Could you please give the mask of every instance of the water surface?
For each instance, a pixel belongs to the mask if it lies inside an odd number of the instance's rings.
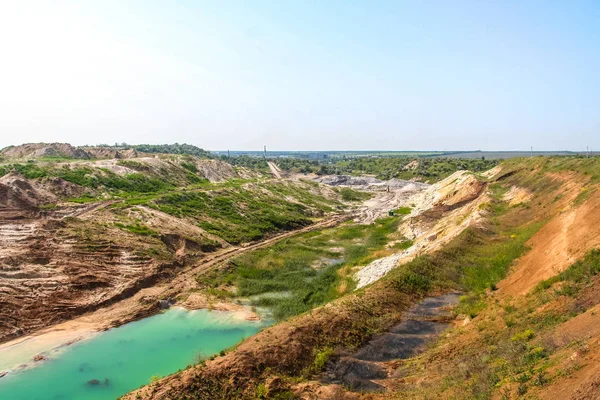
[[[154,376],[164,376],[184,368],[201,357],[207,357],[233,345],[264,327],[264,323],[245,321],[231,313],[211,312],[207,310],[187,311],[181,308],[173,308],[161,314],[119,327],[67,347],[64,352],[34,368],[17,372],[12,372],[0,379],[0,399],[21,400],[89,400],[114,399],[148,382]]]

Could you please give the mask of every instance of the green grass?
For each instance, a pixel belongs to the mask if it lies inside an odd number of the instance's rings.
[[[446,381],[466,395],[457,398],[474,398],[487,399],[492,398],[494,393],[505,389],[507,384],[514,382],[518,383],[517,392],[523,395],[531,389],[548,384],[555,377],[561,374],[561,370],[550,372],[549,368],[555,365],[556,361],[551,358],[552,354],[571,345],[567,343],[559,345],[548,339],[555,336],[555,327],[587,310],[574,295],[590,285],[591,281],[600,273],[600,250],[593,249],[563,272],[547,280],[540,282],[534,291],[521,298],[505,300],[505,304],[497,304],[479,297],[478,301],[484,303],[489,309],[483,320],[476,321],[480,339],[454,361],[462,367],[449,372]],[[568,298],[556,301],[553,307],[544,307],[550,300],[555,300],[562,295]],[[492,323],[499,315],[506,325],[502,327]],[[573,292],[565,293],[564,287],[570,287]],[[460,342],[460,335],[453,339]]]
[[[196,172],[197,174],[198,170],[195,164],[188,162],[182,161],[181,164],[182,167],[195,174]]]
[[[48,171],[45,169],[34,163],[28,163],[24,164],[12,164],[0,166],[0,176],[3,176],[14,170],[23,176],[28,179],[33,179],[42,178],[48,176]]]
[[[205,287],[218,287],[225,284],[234,284],[237,288],[237,295],[243,297],[253,297],[252,305],[270,308],[275,318],[279,320],[302,313],[332,300],[349,291],[355,285],[346,271],[347,267],[367,264],[376,250],[381,250],[388,241],[388,236],[395,232],[401,220],[393,218],[384,218],[371,225],[345,225],[320,231],[315,231],[282,241],[266,249],[260,249],[236,258],[228,264],[228,274],[215,274],[211,276],[199,276],[198,281]]]
[[[411,247],[414,243],[412,240],[406,240],[406,239],[393,245],[392,248],[398,250],[405,250]]]
[[[261,185],[257,188],[245,188],[240,184],[232,183],[228,185],[218,186],[219,190],[174,192],[159,196],[149,202],[150,206],[177,217],[187,217],[195,220],[198,225],[207,231],[221,237],[230,243],[235,244],[259,240],[272,233],[296,229],[310,224],[314,221],[308,215],[318,216],[334,209],[332,205],[338,206],[336,201],[328,199],[321,195],[312,193],[305,188],[274,183]],[[281,193],[296,200],[282,198]]]
[[[115,223],[115,227],[116,226],[121,229],[138,235],[147,236],[158,237],[159,235],[157,232],[146,226],[139,223],[133,225],[129,225],[120,223]]]
[[[160,197],[152,204],[155,208],[172,215],[179,217],[194,217],[198,219],[198,225],[209,232],[218,235],[230,243],[235,244],[259,240],[269,233],[279,231],[296,229],[311,224],[312,220],[306,217],[307,207],[303,205],[260,194],[245,192],[228,191],[220,193],[193,192],[185,193],[171,193]]]
[[[485,289],[495,288],[495,284],[506,276],[508,270],[514,260],[524,253],[527,249],[525,242],[541,227],[541,223],[534,223],[525,227],[516,229],[502,234],[497,234],[469,228],[462,233],[449,245],[435,253],[418,257],[403,266],[392,271],[387,278],[396,289],[410,292],[414,291],[424,293],[435,287],[442,288],[456,288],[469,293],[456,308],[456,312],[474,316],[484,308]]]
[[[353,190],[349,188],[341,188],[340,193],[344,201],[363,201],[370,198],[371,194],[369,193],[361,192]]]
[[[399,215],[407,215],[411,213],[411,207],[405,206],[403,207],[401,207],[395,210],[394,209],[394,214]]]
[[[558,282],[562,282],[562,287],[555,292],[560,295],[574,296],[577,293],[591,281],[592,277],[596,276],[600,271],[600,249],[593,249],[586,253],[583,259],[579,260],[568,268],[552,278],[545,280],[539,283],[536,288],[537,291],[542,291],[550,288]]]

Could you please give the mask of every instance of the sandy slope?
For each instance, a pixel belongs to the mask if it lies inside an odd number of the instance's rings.
[[[504,295],[522,295],[534,288],[536,284],[561,272],[580,258],[589,250],[600,245],[600,196],[600,192],[596,190],[583,205],[571,207],[561,211],[555,216],[532,237],[528,244],[532,249],[516,263],[509,276],[498,285]],[[571,195],[578,194],[578,190],[574,190]]]

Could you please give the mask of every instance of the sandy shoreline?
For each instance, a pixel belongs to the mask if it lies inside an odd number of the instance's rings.
[[[101,330],[101,327],[93,323],[86,323],[74,320],[50,327],[34,334],[22,337],[0,345],[0,371],[5,371],[28,368],[41,361],[34,361],[34,357],[41,354],[47,357],[52,357],[69,345],[79,341],[91,338]]]
[[[36,361],[33,358],[41,354],[49,359],[55,357],[74,343],[91,338],[103,331],[156,315],[160,310],[144,314],[137,314],[138,318],[118,319],[106,318],[108,312],[104,309],[85,316],[49,327],[30,335],[25,336],[0,344],[0,373],[30,368],[42,363],[44,360]],[[192,294],[186,301],[173,305],[190,311],[194,310],[207,309],[218,312],[229,313],[236,319],[250,321],[260,321],[261,319],[258,315],[242,305],[220,302],[213,304],[208,303],[205,296]],[[103,314],[104,318],[99,318]]]
[[[37,355],[51,355],[55,351],[62,351],[70,344],[90,337],[96,333],[148,317],[159,313],[158,301],[162,299],[173,299],[184,293],[188,296],[172,305],[184,307],[189,310],[204,309],[226,312],[231,312],[236,319],[251,321],[261,321],[260,316],[244,305],[210,298],[203,294],[193,291],[196,287],[195,276],[208,270],[230,258],[251,250],[265,247],[288,237],[313,230],[334,226],[350,217],[345,214],[331,216],[307,227],[294,231],[289,231],[263,241],[241,248],[228,249],[218,254],[213,254],[201,263],[183,271],[173,280],[140,290],[133,295],[103,308],[80,316],[76,318],[0,344],[0,380],[3,372],[30,367],[42,362],[32,360]]]

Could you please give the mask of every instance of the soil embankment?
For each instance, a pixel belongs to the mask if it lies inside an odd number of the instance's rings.
[[[30,334],[48,327],[92,313],[95,326],[103,327],[117,325],[156,312],[158,300],[177,297],[183,290],[197,289],[196,275],[231,257],[294,234],[334,224],[346,218],[336,213],[341,208],[340,195],[327,188],[321,193],[320,188],[300,182],[274,182],[261,180],[238,188],[237,173],[230,164],[217,160],[159,155],[145,158],[40,162],[8,164],[11,171],[0,178],[0,343]],[[206,305],[218,309],[241,309],[239,305],[199,298],[186,304],[191,307]],[[12,156],[27,156],[41,147],[37,145],[8,150]],[[276,190],[289,191],[283,200]]]
[[[531,290],[541,281],[549,278],[563,271],[569,266],[582,257],[586,252],[600,244],[600,192],[596,189],[587,201],[583,204],[558,211],[556,215],[529,241],[531,251],[519,260],[513,268],[513,273],[498,285],[502,292],[507,296],[525,294]],[[572,194],[578,194],[575,190]]]
[[[399,229],[406,239],[413,243],[406,249],[376,260],[360,269],[356,274],[357,288],[362,288],[376,281],[401,264],[408,262],[419,255],[430,253],[442,248],[467,228],[479,225],[484,221],[486,212],[483,206],[489,202],[490,198],[486,191],[486,185],[480,181],[472,174],[465,171],[458,171],[449,177],[431,186],[425,186],[417,191],[405,191],[409,186],[403,186],[399,189],[367,201],[365,207],[368,211],[361,212],[360,216],[365,218],[359,220],[368,222],[374,217],[385,213],[386,201],[393,195],[395,207],[404,207],[409,211]]]

